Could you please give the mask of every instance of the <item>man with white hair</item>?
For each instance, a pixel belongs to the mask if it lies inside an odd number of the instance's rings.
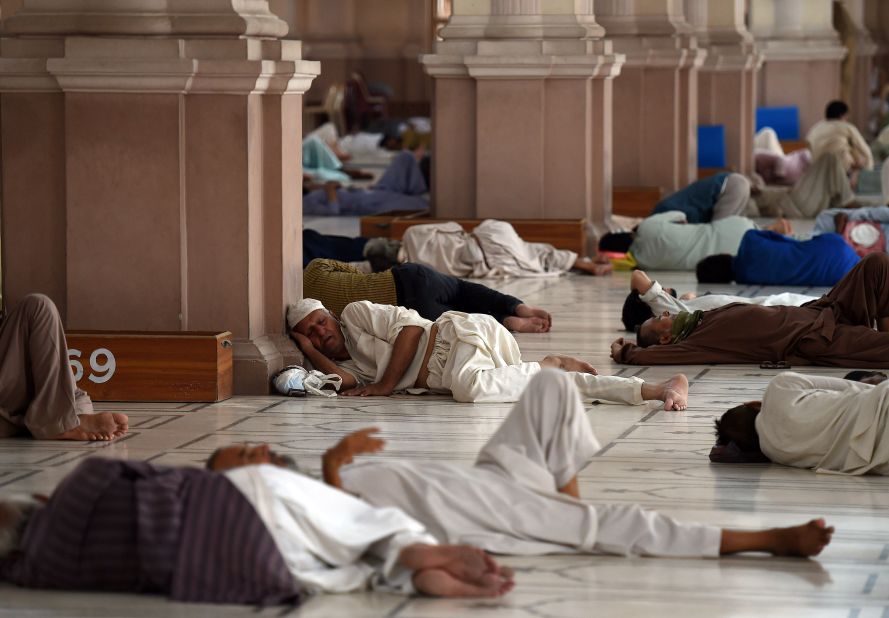
[[[590,364],[569,356],[551,355],[538,362],[523,362],[517,342],[507,330],[489,315],[447,311],[434,322],[423,318],[414,310],[362,301],[347,304],[338,322],[316,299],[304,299],[289,308],[287,317],[290,333],[312,365],[324,373],[340,375],[345,395],[389,395],[396,391],[446,393],[461,402],[516,402],[530,380],[543,366],[566,370],[584,398],[636,405],[648,400],[663,401],[665,410],[681,410],[687,407],[688,381],[684,375],[678,374],[659,384],[649,384],[636,377],[599,376]]]

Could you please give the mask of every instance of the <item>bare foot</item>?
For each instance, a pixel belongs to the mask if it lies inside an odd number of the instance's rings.
[[[816,519],[802,525],[785,528],[777,528],[770,531],[775,537],[774,547],[771,551],[774,555],[783,556],[789,556],[808,557],[818,555],[830,542],[835,527],[827,527],[824,519]]]
[[[650,400],[659,400],[664,402],[664,410],[673,411],[678,411],[685,410],[687,406],[688,391],[689,387],[687,378],[682,374],[678,374],[661,383],[651,385],[644,383],[642,390],[643,399]]]
[[[84,414],[77,416],[81,424],[51,439],[62,440],[89,441],[108,441],[125,435],[128,430],[128,419],[126,414],[103,412],[92,414]]]
[[[562,355],[547,355],[540,363],[541,365],[561,369],[565,371],[572,371],[592,374],[593,375],[598,375],[597,370],[590,364],[574,357]]]
[[[515,316],[526,318],[533,317],[541,318],[546,320],[548,328],[552,326],[552,317],[550,313],[540,308],[529,306],[525,304],[519,304],[515,309]]]
[[[549,323],[543,318],[535,317],[521,317],[511,316],[504,319],[503,325],[510,331],[524,333],[542,333],[550,331]]]
[[[573,268],[580,271],[593,276],[603,276],[612,272],[613,268],[611,263],[593,262],[592,261],[577,259],[573,265]]]
[[[776,232],[780,234],[792,234],[793,232],[792,224],[787,219],[783,218],[778,218],[772,225],[767,228],[770,230]]]
[[[403,551],[399,561],[407,567],[416,569],[413,579],[414,585],[419,591],[430,595],[448,597],[496,597],[504,594],[513,588],[513,570],[507,567],[501,567],[483,551],[474,547],[453,545],[433,546],[412,546]]]

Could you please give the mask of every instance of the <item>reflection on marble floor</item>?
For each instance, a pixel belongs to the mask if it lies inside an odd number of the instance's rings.
[[[501,600],[461,601],[407,598],[379,593],[317,597],[293,614],[302,617],[484,617],[693,616],[788,616],[860,618],[889,618],[889,478],[849,478],[765,465],[712,466],[707,460],[714,417],[735,404],[757,398],[774,372],[748,366],[682,367],[692,382],[689,411],[669,414],[651,406],[590,405],[587,414],[603,447],[580,476],[584,499],[599,502],[637,502],[679,517],[740,528],[792,524],[822,515],[838,528],[832,545],[815,561],[771,559],[756,555],[720,560],[666,560],[639,558],[558,556],[503,559],[518,569],[517,590]],[[508,411],[509,405],[464,405],[439,397],[404,397],[385,399],[286,399],[274,397],[240,397],[215,405],[101,404],[98,408],[127,411],[131,419],[132,434],[115,444],[63,444],[16,440],[0,441],[0,492],[50,491],[81,459],[94,455],[147,459],[160,464],[200,465],[214,448],[235,441],[267,441],[296,458],[302,468],[317,474],[320,453],[346,433],[372,424],[382,429],[388,448],[380,457],[469,462]],[[551,334],[517,336],[525,356],[532,360],[550,352],[573,354],[589,360],[603,373],[617,373],[657,380],[679,371],[678,367],[618,367],[608,357],[609,343],[620,335],[620,307],[629,285],[627,272],[607,278],[571,277],[497,282],[494,286],[552,310],[555,324]],[[206,616],[253,615],[253,608],[198,606],[169,603],[158,598],[86,593],[34,592],[0,585],[0,614],[11,616]],[[663,274],[658,278],[683,290],[695,290],[693,274]],[[753,295],[764,292],[759,287],[721,286],[708,289]],[[806,372],[842,375],[843,370],[802,368]],[[267,609],[261,615],[278,615],[279,610]]]

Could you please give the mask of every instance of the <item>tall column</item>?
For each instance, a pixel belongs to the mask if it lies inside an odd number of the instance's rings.
[[[832,0],[750,0],[750,28],[763,54],[764,62],[759,75],[758,102],[759,106],[779,106],[796,105],[800,111],[801,133],[803,137],[814,123],[823,118],[824,108],[829,101],[841,97],[840,81],[841,65],[846,53],[832,24]]]
[[[842,64],[841,81],[841,98],[850,105],[850,121],[857,126],[867,135],[870,131],[871,112],[870,103],[871,77],[877,46],[865,25],[865,0],[842,0],[834,4],[833,23],[847,52]]]
[[[444,40],[436,44],[435,53],[420,58],[428,74],[434,78],[432,196],[436,215],[446,217],[585,218],[601,232],[611,214],[611,82],[621,67],[622,57],[613,53],[594,17],[592,0],[454,0],[452,19],[440,32]]]
[[[317,63],[302,61],[299,41],[279,41],[287,26],[268,11],[266,0],[233,3],[210,10],[202,0],[179,1],[174,10],[161,8],[152,0],[88,3],[77,0],[26,0],[22,10],[4,23],[4,37],[0,43],[0,137],[2,144],[3,297],[13,302],[30,292],[46,292],[58,305],[68,328],[126,330],[231,330],[235,339],[235,392],[267,393],[269,374],[298,353],[284,335],[285,306],[301,297],[301,96],[318,72]]]
[[[719,124],[725,126],[727,165],[731,169],[745,174],[753,171],[753,138],[755,130],[756,78],[762,59],[744,23],[744,0],[685,0],[685,17],[694,28],[699,45],[707,54],[698,74],[698,122],[705,125]]]
[[[613,42],[615,52],[626,54],[626,60],[620,76],[614,83],[614,181],[616,185],[643,186],[658,186],[670,192],[685,186],[697,177],[697,142],[698,68],[706,55],[697,46],[693,30],[684,19],[681,1],[671,0],[595,0],[596,18],[605,29],[608,40]]]
[[[864,23],[876,46],[871,77],[875,95],[884,99],[889,92],[889,4],[882,0],[865,0],[864,15]],[[878,125],[873,128],[879,130],[886,119],[885,114],[881,109],[874,115]]]

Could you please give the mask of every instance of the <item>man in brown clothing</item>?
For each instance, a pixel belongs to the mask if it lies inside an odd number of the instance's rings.
[[[117,413],[93,413],[92,403],[86,393],[76,388],[74,378],[69,365],[66,340],[60,317],[55,306],[48,297],[37,293],[28,296],[0,322],[0,438],[29,433],[36,439],[91,440],[110,440],[127,433],[128,423],[126,415]]]
[[[667,313],[647,320],[637,330],[637,344],[618,339],[611,345],[611,356],[616,362],[639,365],[678,364],[787,362],[791,364],[882,368],[889,367],[889,257],[883,253],[866,255],[826,296],[799,307],[776,306],[770,307],[742,304],[732,304],[706,312],[682,313],[674,316]]]

